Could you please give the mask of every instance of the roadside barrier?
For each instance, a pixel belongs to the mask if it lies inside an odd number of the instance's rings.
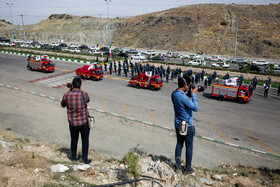
[[[175,131],[176,130],[168,127],[157,125],[153,123],[140,120],[129,117],[124,116],[114,113],[103,111],[102,110],[91,107],[88,107],[88,109],[94,111],[102,113],[107,114],[118,117],[130,120],[141,123],[144,125],[148,125],[153,126],[171,131]],[[199,135],[195,134],[195,137],[207,140],[214,142],[223,144],[242,149],[248,150],[250,151],[268,155],[280,158],[280,156],[262,151],[257,150],[230,143],[217,140],[216,140],[212,138],[206,137]],[[35,92],[8,85],[0,83],[0,86],[7,88],[24,92],[38,96],[60,102],[62,100],[60,99],[42,94],[39,94]]]

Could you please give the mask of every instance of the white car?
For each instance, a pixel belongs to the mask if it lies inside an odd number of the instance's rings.
[[[70,50],[66,47],[62,47],[61,50],[61,51],[66,52]]]
[[[199,59],[195,59],[195,60],[190,61],[186,64],[191,65],[206,65],[206,62],[203,61]]]
[[[192,60],[196,59],[200,59],[202,57],[196,54],[189,54],[191,55],[187,55],[188,60],[189,59],[194,59]]]
[[[95,50],[100,50],[100,48],[96,46],[91,46],[90,49],[94,51]]]
[[[214,63],[210,65],[213,67],[217,67],[218,68],[222,67],[225,68],[229,68],[230,65],[224,62],[222,63]]]
[[[148,50],[144,53],[147,55],[151,55],[152,56],[156,54],[157,53],[153,50]]]
[[[93,50],[91,52],[91,50],[87,53],[92,54],[100,54],[101,53],[99,49],[97,49]]]
[[[136,60],[145,60],[146,58],[144,55],[140,54],[136,54],[132,56],[131,55],[131,59]]]
[[[224,58],[222,58],[217,55],[214,55],[211,57],[206,58],[210,61],[215,62],[221,62],[227,60]]]
[[[72,48],[68,51],[70,52],[75,53],[81,53],[81,51],[77,48]]]
[[[251,62],[256,65],[263,66],[267,65],[270,63],[268,61],[264,60],[259,60]]]
[[[56,46],[59,46],[59,44],[54,42],[54,43],[49,44],[53,47]]]

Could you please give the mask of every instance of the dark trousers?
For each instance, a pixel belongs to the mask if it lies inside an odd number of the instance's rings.
[[[193,152],[193,138],[195,134],[195,127],[193,126],[189,127],[188,126],[188,131],[186,136],[181,136],[179,133],[179,129],[176,129],[177,142],[175,150],[175,154],[176,164],[179,168],[181,165],[181,155],[184,144],[185,142],[186,150],[186,165],[185,169],[187,170],[191,170],[192,169],[191,165]]]
[[[268,94],[268,90],[265,90],[264,93],[264,97],[266,97],[267,99]]]
[[[81,126],[73,126],[69,125],[69,127],[71,138],[71,152],[72,160],[76,160],[77,158],[77,148],[79,136],[79,134],[81,134],[82,144],[82,157],[83,161],[87,161],[88,159],[89,138],[90,130],[88,126],[88,123],[85,124]]]

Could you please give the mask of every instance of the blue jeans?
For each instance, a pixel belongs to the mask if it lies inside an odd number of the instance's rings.
[[[192,169],[191,165],[193,152],[193,138],[195,134],[195,127],[193,126],[189,127],[188,128],[187,136],[181,136],[179,133],[179,129],[176,129],[177,143],[175,150],[175,156],[176,164],[179,168],[181,165],[181,155],[184,144],[185,142],[186,150],[186,165],[185,169],[187,170],[191,170]]]
[[[81,134],[82,144],[82,157],[83,161],[87,161],[88,159],[89,138],[90,128],[89,130],[88,123],[85,124],[80,126],[73,126],[69,125],[69,127],[71,138],[71,154],[72,160],[76,160],[77,158],[77,147],[79,136],[79,134]]]

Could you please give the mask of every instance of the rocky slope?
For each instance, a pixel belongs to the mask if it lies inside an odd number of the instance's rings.
[[[197,52],[203,52],[206,54],[216,54],[233,55],[236,24],[238,18],[238,28],[237,51],[237,56],[245,56],[271,58],[280,59],[280,4],[268,5],[237,5],[233,4],[229,5],[221,4],[203,4],[201,5],[194,5],[175,8],[164,11],[128,18],[122,18],[111,19],[111,27],[113,46],[160,49],[176,51]],[[44,20],[37,24],[26,26],[27,38],[42,41],[56,41],[61,38],[66,42],[93,44],[108,44],[108,35],[107,20],[94,17],[81,17],[69,15],[51,15],[48,19]],[[0,35],[10,37],[9,27],[0,27]],[[18,38],[22,38],[22,31],[21,27],[16,27]]]
[[[72,163],[67,157],[70,153],[68,148],[57,146],[59,145],[49,145],[38,142],[30,142],[30,140],[15,136],[7,131],[0,131],[0,181],[2,186],[81,186],[104,185],[114,183],[127,181],[134,178],[129,171],[134,164],[128,164],[128,160],[124,159],[120,161],[103,155],[97,154],[92,150],[88,153],[92,161],[90,164],[82,164],[78,161]],[[204,168],[196,167],[194,173],[186,176],[181,173],[176,173],[171,167],[174,163],[169,159],[163,156],[157,156],[153,155],[147,156],[139,147],[132,150],[139,159],[137,168],[135,171],[144,179],[153,179],[157,182],[166,187],[177,186],[279,186],[280,179],[278,170],[259,169],[237,166],[223,164],[211,171]],[[152,186],[152,181],[140,181],[137,186]],[[155,183],[154,186],[160,186]],[[128,184],[124,186],[132,186]]]

